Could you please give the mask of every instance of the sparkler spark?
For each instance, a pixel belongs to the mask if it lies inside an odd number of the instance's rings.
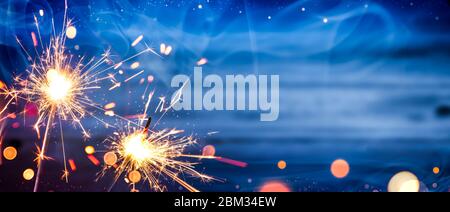
[[[209,159],[216,158],[212,156],[190,155],[184,153],[186,148],[196,143],[196,140],[191,136],[187,137],[181,135],[184,131],[173,129],[166,129],[159,131],[149,130],[150,123],[151,119],[149,119],[144,129],[127,126],[125,132],[117,132],[111,137],[106,140],[112,144],[105,158],[105,163],[110,165],[105,167],[105,171],[112,167],[111,164],[118,164],[115,168],[116,175],[115,182],[124,174],[126,175],[133,186],[133,191],[137,180],[130,179],[132,174],[134,179],[142,179],[134,177],[139,173],[143,180],[148,181],[151,188],[157,191],[164,191],[166,188],[160,178],[162,177],[176,182],[191,192],[198,192],[198,190],[184,180],[180,178],[180,174],[187,175],[192,177],[199,178],[204,181],[211,181],[215,178],[202,174],[195,170],[196,163],[188,162],[181,159],[184,158]],[[111,162],[111,158],[114,158],[114,163]]]

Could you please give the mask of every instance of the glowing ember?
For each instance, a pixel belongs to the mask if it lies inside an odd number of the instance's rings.
[[[59,126],[61,134],[60,138],[63,147],[64,165],[64,171],[67,181],[67,167],[64,149],[64,139],[61,121],[65,121],[70,120],[81,129],[85,138],[91,137],[80,121],[88,114],[92,116],[97,120],[107,125],[104,121],[95,116],[92,112],[86,110],[87,107],[103,110],[87,96],[88,91],[101,88],[97,85],[104,80],[108,80],[114,83],[114,74],[105,74],[109,71],[114,69],[117,65],[130,60],[144,53],[149,52],[156,54],[152,49],[148,48],[119,63],[115,63],[109,58],[110,54],[108,50],[100,56],[87,59],[85,57],[72,55],[67,50],[65,44],[67,39],[74,39],[77,35],[77,29],[72,25],[72,21],[67,18],[67,0],[65,2],[64,18],[62,28],[58,34],[54,27],[48,45],[37,48],[42,37],[40,33],[39,19],[34,18],[37,33],[31,32],[31,38],[36,51],[42,52],[30,53],[18,37],[16,39],[19,45],[27,55],[31,64],[27,72],[28,74],[23,79],[19,77],[15,78],[13,87],[10,89],[2,86],[0,89],[0,95],[5,96],[6,106],[0,109],[0,114],[6,111],[9,106],[20,100],[35,104],[38,112],[34,128],[38,136],[42,143],[38,151],[38,156],[36,159],[38,166],[34,190],[37,191],[39,183],[43,161],[48,158],[45,155],[48,148],[50,133],[54,127]],[[100,164],[91,154],[89,158],[94,164]],[[44,134],[41,136],[41,126],[45,126]],[[12,126],[20,127],[18,123]],[[32,55],[38,55],[32,59]],[[19,114],[27,114],[25,111]]]
[[[135,62],[131,65],[131,69],[137,69],[140,65],[140,63],[139,62]]]
[[[75,97],[73,97],[73,85],[74,83],[63,73],[54,69],[50,69],[46,74],[46,78],[47,82],[42,85],[43,92],[48,99],[49,102],[53,102],[53,104],[58,105],[59,103],[63,103],[70,100],[70,99]]]
[[[205,58],[201,58],[197,63],[198,66],[202,66],[208,63],[208,60]]]

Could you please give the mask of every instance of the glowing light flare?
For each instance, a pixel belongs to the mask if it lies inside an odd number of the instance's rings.
[[[133,47],[137,46],[143,39],[144,37],[145,36],[141,35],[139,36],[132,42],[131,46]]]
[[[75,161],[73,159],[69,159],[69,161],[68,159],[69,165],[72,171],[74,172],[78,169],[77,168]]]
[[[116,164],[118,159],[116,154],[113,152],[109,152],[104,155],[104,163],[109,166],[112,166]]]
[[[280,161],[279,161],[277,165],[280,170],[282,170],[286,169],[287,165],[288,164],[284,161],[282,160]]]
[[[93,155],[89,155],[87,156],[90,161],[96,166],[99,166],[100,165],[100,161]]]
[[[38,45],[38,42],[35,32],[31,32],[31,36],[34,48],[35,47],[39,46]]]
[[[278,181],[270,181],[266,183],[259,189],[259,192],[291,192],[291,189],[285,183]]]
[[[123,144],[124,155],[125,157],[129,157],[136,161],[139,164],[146,160],[150,160],[152,156],[153,149],[154,149],[149,142],[145,139],[144,134],[140,133],[136,133],[129,136],[124,139]]]
[[[20,123],[19,122],[15,122],[11,125],[13,129],[17,129],[20,128]]]
[[[74,39],[77,35],[77,29],[73,26],[69,26],[68,28],[67,26],[66,33],[67,38],[72,39]]]
[[[163,55],[169,56],[172,52],[173,51],[173,47],[169,45],[167,45],[163,43],[160,46],[160,53]]]
[[[5,159],[10,161],[14,160],[17,156],[18,152],[17,152],[16,148],[12,147],[8,147],[3,150],[3,155]]]
[[[420,183],[418,178],[413,173],[405,171],[401,172],[400,172],[393,176],[389,182],[388,187],[388,192],[419,192],[420,188]]]
[[[350,167],[347,161],[340,159],[338,159],[333,162],[330,169],[333,176],[339,179],[340,179],[346,178],[350,171]]]
[[[202,66],[208,63],[208,59],[206,58],[201,58],[197,63],[198,66]]]
[[[204,147],[202,152],[203,156],[215,156],[216,152],[216,151],[215,147],[211,145],[208,145]]]
[[[49,101],[53,102],[54,104],[58,104],[62,102],[68,101],[68,99],[73,98],[74,98],[72,92],[73,88],[73,84],[72,80],[59,71],[55,69],[50,69],[47,73],[46,75],[47,83],[43,85],[43,88],[46,95]]]
[[[26,169],[23,173],[23,178],[28,181],[32,180],[34,177],[35,173],[33,169]]]
[[[85,149],[85,153],[89,155],[91,155],[95,153],[95,148],[92,146],[86,146]]]

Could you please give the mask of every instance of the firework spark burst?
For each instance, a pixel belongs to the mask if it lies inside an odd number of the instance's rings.
[[[184,180],[180,178],[181,174],[201,179],[203,181],[210,181],[214,179],[195,170],[196,163],[184,161],[181,158],[213,159],[215,157],[198,155],[189,155],[184,153],[187,147],[196,144],[196,140],[191,136],[181,136],[184,131],[175,129],[166,129],[159,131],[149,131],[138,128],[127,126],[125,131],[121,132],[117,132],[111,137],[106,140],[111,143],[111,147],[107,155],[113,154],[117,156],[117,160],[115,170],[116,174],[115,181],[125,174],[128,180],[133,186],[140,181],[141,177],[145,181],[149,182],[151,188],[156,191],[166,191],[165,183],[161,183],[161,178],[165,178],[176,182],[191,192],[198,192],[198,190]],[[106,166],[106,170],[115,166]]]
[[[156,53],[149,47],[133,56],[115,64],[110,58],[110,50],[106,51],[98,60],[94,57],[89,59],[82,57],[78,58],[68,53],[65,45],[67,37],[73,39],[75,35],[73,32],[69,33],[67,29],[75,29],[71,21],[67,17],[67,12],[68,8],[66,0],[63,24],[61,33],[57,34],[53,23],[53,35],[50,39],[48,46],[39,48],[38,43],[43,43],[40,31],[39,22],[36,16],[34,17],[37,34],[33,32],[32,37],[34,49],[38,56],[34,59],[18,37],[16,38],[18,43],[21,47],[28,57],[31,63],[30,67],[25,78],[16,77],[14,81],[14,88],[8,88],[4,85],[0,86],[0,95],[6,96],[6,105],[0,109],[0,114],[6,113],[10,105],[18,100],[22,100],[36,105],[38,109],[38,117],[34,127],[39,139],[42,139],[42,143],[38,151],[36,160],[38,165],[38,170],[34,188],[34,192],[38,191],[39,180],[42,170],[42,162],[50,157],[45,156],[49,140],[50,133],[54,125],[59,125],[63,149],[64,165],[63,177],[67,182],[69,173],[67,168],[66,155],[64,147],[64,136],[61,121],[71,121],[80,128],[85,138],[90,138],[89,133],[81,123],[81,119],[88,115],[94,118],[107,126],[109,125],[86,108],[90,107],[104,111],[101,107],[88,97],[88,91],[96,89],[100,89],[99,82],[104,80],[108,80],[115,83],[114,73],[105,74],[110,70],[116,70],[124,63],[144,53],[149,52]],[[41,136],[40,127],[45,126],[44,134]],[[107,75],[102,78],[102,74]],[[22,114],[27,113],[24,110]],[[123,117],[115,116],[119,118]]]

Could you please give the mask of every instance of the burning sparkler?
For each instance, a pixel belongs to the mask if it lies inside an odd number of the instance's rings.
[[[144,129],[127,126],[125,132],[117,132],[111,137],[106,140],[111,143],[109,152],[105,154],[104,160],[107,165],[106,170],[114,166],[116,173],[115,182],[125,173],[129,182],[133,185],[133,191],[136,184],[142,179],[149,182],[151,188],[157,191],[163,191],[167,188],[160,181],[160,176],[165,177],[178,183],[189,191],[194,192],[198,192],[198,190],[178,176],[182,174],[198,178],[205,181],[210,181],[215,178],[202,174],[195,170],[196,163],[188,162],[181,160],[183,158],[214,159],[214,156],[190,155],[184,153],[186,148],[196,143],[196,140],[191,136],[187,137],[181,135],[184,131],[173,129],[166,129],[159,131],[150,130],[151,117],[149,118]]]
[[[38,51],[38,43],[42,43],[42,39],[40,34],[38,18],[34,18],[37,31],[37,36],[33,31],[32,36],[33,42],[36,52],[39,56],[33,61],[27,76],[23,79],[19,77],[15,78],[15,88],[9,89],[4,86],[0,86],[0,94],[7,96],[6,101],[6,106],[0,109],[0,114],[4,113],[12,102],[19,99],[34,103],[38,108],[38,117],[34,126],[39,138],[41,138],[40,127],[45,125],[45,129],[42,140],[42,144],[38,151],[37,157],[38,169],[35,182],[34,191],[38,191],[39,180],[42,170],[42,161],[49,157],[45,156],[49,140],[50,132],[54,124],[59,123],[63,148],[64,164],[64,173],[63,177],[67,180],[69,172],[67,168],[62,126],[61,120],[70,120],[82,130],[84,137],[89,138],[89,134],[80,121],[88,114],[106,125],[107,124],[90,112],[85,109],[88,107],[104,110],[96,104],[87,96],[87,91],[95,89],[99,89],[98,82],[105,80],[110,80],[114,83],[115,81],[113,73],[103,77],[99,75],[113,69],[116,70],[125,62],[146,52],[152,52],[156,54],[153,50],[149,48],[121,62],[114,64],[109,58],[110,54],[108,50],[98,59],[92,58],[87,60],[83,57],[78,60],[72,55],[68,54],[66,49],[65,44],[67,38],[72,39],[76,37],[76,30],[71,21],[67,19],[67,0],[65,2],[64,24],[60,34],[56,35],[54,27],[53,28],[53,34],[47,47],[42,47],[42,51]],[[26,49],[18,37],[17,41],[32,62],[31,55]]]

